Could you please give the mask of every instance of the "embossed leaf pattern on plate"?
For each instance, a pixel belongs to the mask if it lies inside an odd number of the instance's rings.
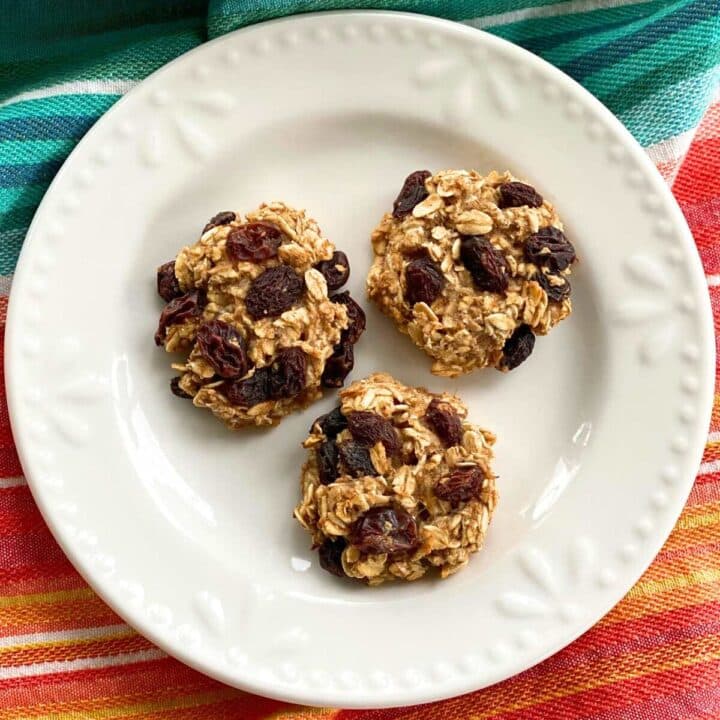
[[[517,589],[501,593],[497,600],[497,608],[506,617],[518,619],[558,618],[564,622],[569,622],[577,617],[579,610],[573,603],[566,602],[563,598],[571,596],[589,581],[596,564],[596,556],[595,547],[590,539],[582,537],[571,542],[566,551],[558,554],[560,561],[554,564],[551,555],[541,548],[533,546],[522,549],[518,554],[516,560],[521,576]]]
[[[646,254],[638,253],[628,257],[623,266],[623,272],[628,281],[626,285],[625,295],[616,305],[615,316],[620,324],[640,328],[637,348],[639,359],[645,364],[654,364],[666,354],[678,336],[680,321],[678,304],[673,302],[674,294],[671,288],[671,269],[666,267],[658,260]]]
[[[453,57],[432,57],[420,65],[415,72],[414,79],[419,86],[436,89],[441,85],[445,87],[445,99],[444,110],[448,117],[458,120],[472,119],[474,113],[486,106],[486,101],[490,100],[500,114],[508,116],[518,108],[518,100],[513,83],[506,82],[503,68],[499,63],[488,58],[484,52]]]
[[[232,95],[220,90],[213,90],[187,95],[173,95],[164,91],[156,91],[149,96],[148,100],[153,106],[152,121],[139,136],[139,152],[141,160],[146,166],[153,167],[160,165],[171,147],[183,149],[190,157],[197,159],[207,158],[216,147],[216,141],[206,129],[208,120],[217,115],[223,115],[231,111],[236,105],[236,100]]]

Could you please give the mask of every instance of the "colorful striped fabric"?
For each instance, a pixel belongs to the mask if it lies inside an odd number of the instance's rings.
[[[661,554],[625,599],[589,632],[559,654],[515,678],[482,691],[434,705],[383,711],[320,710],[290,706],[229,689],[171,660],[128,627],[101,602],[76,573],[50,535],[33,502],[14,449],[5,404],[4,388],[0,388],[0,720],[35,718],[204,718],[331,718],[354,720],[493,718],[499,720],[689,720],[720,717],[720,397],[716,401],[705,456],[687,506]],[[12,274],[27,227],[38,203],[67,154],[97,118],[127,90],[154,69],[206,39],[246,24],[302,10],[359,7],[411,10],[461,20],[518,43],[565,69],[616,112],[646,149],[672,187],[694,233],[706,271],[717,326],[720,321],[720,102],[714,101],[720,64],[720,0],[567,0],[418,0],[337,2],[326,0],[130,0],[102,3],[68,0],[61,3],[16,3],[5,11],[0,32],[0,319],[4,320]]]

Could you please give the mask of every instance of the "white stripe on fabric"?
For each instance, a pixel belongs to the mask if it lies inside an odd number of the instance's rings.
[[[711,275],[707,275],[707,281],[709,287],[715,287],[720,286],[720,274],[713,274]]]
[[[0,648],[35,645],[45,643],[79,640],[86,640],[99,639],[115,635],[124,632],[130,632],[129,626],[125,624],[116,624],[116,625],[60,631],[43,632],[30,634],[0,637]]]
[[[12,283],[13,275],[0,275],[0,295],[9,295]]]
[[[136,85],[138,81],[130,80],[82,80],[53,85],[17,94],[0,103],[0,107],[23,101],[39,99],[60,95],[90,94],[111,95],[122,95]]]
[[[538,7],[533,7],[470,19],[462,22],[476,28],[484,28],[512,23],[527,19],[550,17],[568,14],[580,13],[623,6],[649,3],[653,0],[569,0],[569,1]]]
[[[12,477],[8,478],[0,478],[0,489],[7,488],[22,486],[27,485],[26,481],[24,477]]]
[[[698,475],[705,475],[714,473],[720,471],[720,460],[713,460],[713,461],[702,463],[699,468]]]
[[[124,665],[161,659],[168,656],[160,650],[153,649],[129,653],[124,653],[110,656],[87,658],[65,661],[51,661],[12,667],[0,667],[0,680],[43,675],[57,673],[62,673]]]
[[[646,151],[655,165],[679,163],[686,155],[698,127],[695,127],[690,130],[645,148]]]
[[[708,433],[707,442],[716,442],[720,441],[720,432],[716,431]]]

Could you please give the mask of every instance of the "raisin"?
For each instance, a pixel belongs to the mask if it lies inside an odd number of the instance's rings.
[[[567,278],[560,275],[552,275],[539,271],[533,278],[541,287],[546,293],[549,299],[555,301],[561,301],[565,298],[570,295],[571,290],[571,286]],[[563,283],[555,285],[550,282],[550,277],[559,279]]]
[[[212,228],[217,226],[226,225],[232,222],[236,219],[235,213],[231,211],[223,211],[218,213],[210,219],[203,229],[203,234]]]
[[[392,422],[373,412],[358,411],[347,414],[348,427],[354,439],[362,444],[370,447],[378,442],[382,442],[388,455],[393,457],[401,450],[401,440]]]
[[[576,254],[573,245],[567,239],[563,232],[557,228],[550,226],[541,229],[527,238],[524,251],[525,259],[540,267],[545,267],[554,273],[564,270],[576,260]]]
[[[321,416],[315,420],[310,431],[317,425],[322,433],[329,439],[335,439],[339,433],[347,427],[347,420],[341,411],[341,407],[339,406],[328,413]]]
[[[441,500],[449,502],[453,508],[464,502],[479,498],[484,478],[484,473],[478,466],[456,467],[451,473],[437,484],[434,493]]]
[[[187,320],[199,316],[201,308],[204,303],[204,295],[199,291],[192,291],[170,301],[163,310],[160,316],[158,328],[155,334],[155,343],[159,346],[165,342],[166,331],[169,326],[183,323]]]
[[[174,271],[175,265],[175,260],[166,263],[160,266],[157,271],[157,291],[160,297],[167,302],[169,302],[183,294]]]
[[[342,564],[342,555],[346,545],[346,540],[343,538],[326,539],[318,550],[320,567],[328,572],[339,577],[346,577]]]
[[[407,215],[412,211],[414,207],[428,196],[428,192],[425,187],[425,180],[431,176],[430,171],[424,170],[414,172],[407,176],[401,190],[393,204],[393,217],[399,219]]]
[[[542,206],[543,202],[542,196],[530,185],[520,182],[508,182],[499,186],[499,196],[498,207],[502,209],[524,206],[536,208]]]
[[[343,304],[346,308],[349,319],[349,326],[343,332],[343,337],[347,339],[351,344],[355,344],[366,328],[366,317],[364,312],[360,305],[351,297],[348,291],[332,295],[329,299],[333,302]]]
[[[284,235],[278,228],[271,224],[263,222],[251,222],[232,229],[228,235],[226,242],[226,250],[228,257],[231,261],[243,261],[258,262],[275,257]]]
[[[508,370],[512,370],[518,366],[528,358],[532,352],[535,344],[535,336],[528,325],[520,325],[507,340],[503,348],[503,356],[501,360],[501,367]]]
[[[356,477],[371,476],[377,476],[378,473],[372,461],[369,449],[365,446],[355,441],[350,440],[338,444],[339,457],[346,474]]]
[[[364,553],[387,553],[391,555],[414,550],[419,544],[416,521],[404,508],[399,507],[374,507],[370,509],[353,524],[350,531],[349,539],[350,543]]]
[[[316,264],[315,267],[324,277],[329,291],[336,291],[346,283],[350,275],[350,266],[347,256],[342,251],[335,251],[330,260],[322,261]]]
[[[269,381],[269,394],[272,399],[290,398],[299,394],[306,387],[306,354],[298,348],[292,347],[280,351],[274,360],[271,366]]]
[[[499,293],[505,291],[508,287],[510,271],[504,255],[492,245],[490,241],[480,236],[469,236],[463,238],[461,242],[460,253],[462,261],[470,273],[477,288],[481,290]]]
[[[179,384],[180,380],[180,377],[174,377],[170,382],[170,388],[172,393],[176,396],[183,399],[191,399],[192,395],[189,394],[182,389]]]
[[[247,355],[244,337],[231,325],[218,319],[203,323],[197,330],[197,348],[203,357],[221,378],[228,379],[242,377],[247,373],[250,367],[250,362]]]
[[[425,419],[441,440],[446,447],[451,447],[461,444],[463,432],[461,419],[453,407],[448,403],[435,397],[428,405],[425,415]]]
[[[407,266],[405,272],[406,287],[405,298],[411,306],[419,302],[423,302],[429,305],[437,298],[445,286],[446,280],[438,263],[426,256],[412,260]]]
[[[225,395],[229,403],[241,408],[251,408],[258,404],[269,400],[269,368],[265,367],[263,368],[257,368],[251,377],[233,382],[225,383],[222,391]]]
[[[329,440],[322,443],[318,448],[316,452],[316,459],[318,475],[320,481],[324,486],[335,482],[338,476],[338,450],[334,440]]]
[[[247,311],[252,319],[256,320],[266,317],[275,317],[290,309],[300,298],[305,288],[304,279],[288,266],[280,265],[269,268],[251,282],[245,300]]]
[[[352,343],[346,338],[343,338],[339,344],[334,347],[332,355],[326,361],[322,374],[321,381],[324,387],[333,388],[342,387],[347,376],[352,370],[354,366],[354,351]]]

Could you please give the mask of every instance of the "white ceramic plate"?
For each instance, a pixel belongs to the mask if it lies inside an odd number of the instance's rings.
[[[565,75],[517,47],[461,25],[408,14],[342,13],[295,17],[232,33],[174,61],[129,93],[89,132],[59,173],[31,226],[16,275],[8,324],[7,378],[14,433],[32,491],[62,548],[101,596],[133,626],[171,654],[218,679],[257,693],[305,703],[345,706],[378,706],[422,702],[470,691],[520,672],[564,646],[604,615],[632,585],[659,549],[683,506],[697,468],[709,419],[714,362],[710,309],[701,265],[679,209],[646,155],[606,109]],[[334,405],[332,396],[268,432],[229,433],[213,418],[168,393],[169,359],[151,340],[161,305],[154,292],[154,268],[196,237],[207,218],[222,208],[246,210],[275,197],[308,209],[352,262],[351,291],[360,298],[370,259],[369,232],[392,201],[408,171],[423,168],[509,169],[533,182],[559,209],[582,260],[573,277],[575,314],[538,343],[531,359],[508,376],[489,370],[453,382],[430,376],[428,360],[371,308],[353,378],[383,369],[410,383],[457,391],[469,403],[472,419],[496,431],[500,502],[485,550],[460,574],[445,582],[398,583],[374,589],[340,581],[320,570],[305,534],[290,515],[298,496],[299,446],[313,418]]]

